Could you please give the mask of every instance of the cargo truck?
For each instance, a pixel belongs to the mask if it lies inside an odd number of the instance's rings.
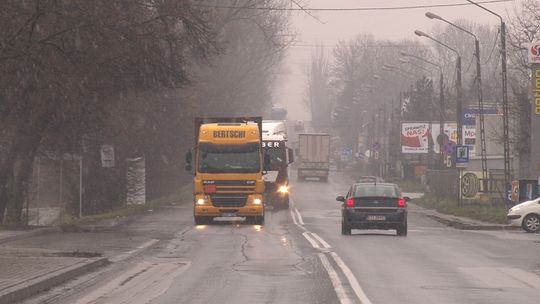
[[[264,167],[270,162],[262,153],[262,117],[242,117],[240,118],[195,118],[195,149],[186,154],[186,169],[194,174],[194,220],[197,225],[211,223],[215,217],[245,217],[248,223],[260,225],[264,224],[265,209],[264,194]]]
[[[297,170],[298,180],[302,181],[309,177],[317,178],[321,181],[328,182],[329,170],[330,140],[329,134],[319,133],[303,133],[299,135],[299,140],[297,164]]]
[[[265,182],[265,192],[267,202],[275,208],[289,208],[289,166],[293,161],[293,150],[287,147],[287,131],[285,121],[273,120],[263,120],[263,150],[269,159],[269,166],[268,170],[264,176]]]

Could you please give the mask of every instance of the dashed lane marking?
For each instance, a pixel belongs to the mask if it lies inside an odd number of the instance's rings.
[[[300,225],[304,225],[305,224],[301,215],[298,209],[296,208],[294,208],[295,211],[297,215],[298,221],[298,222]]]

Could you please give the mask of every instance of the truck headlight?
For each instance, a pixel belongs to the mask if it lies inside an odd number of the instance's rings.
[[[205,204],[205,200],[201,198],[197,200],[196,203],[198,205],[204,205]]]
[[[260,205],[262,204],[262,200],[258,198],[255,198],[252,203],[255,205]]]
[[[278,191],[279,193],[284,194],[288,193],[288,186],[284,185],[280,186],[279,185]]]

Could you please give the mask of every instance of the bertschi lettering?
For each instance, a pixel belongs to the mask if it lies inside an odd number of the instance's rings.
[[[219,131],[213,131],[213,137],[216,138],[245,138],[245,131],[225,130],[221,130]]]

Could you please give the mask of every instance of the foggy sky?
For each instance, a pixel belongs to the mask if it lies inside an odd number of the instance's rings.
[[[288,50],[288,55],[284,63],[284,69],[274,90],[274,103],[284,104],[288,109],[290,119],[309,120],[309,115],[302,100],[304,99],[306,82],[306,72],[312,49],[311,45],[322,43],[330,54],[333,47],[338,41],[352,39],[358,34],[364,32],[373,34],[376,39],[399,40],[404,38],[417,39],[423,43],[429,43],[424,39],[418,38],[412,33],[416,28],[430,34],[430,29],[437,25],[442,25],[442,21],[430,20],[424,16],[425,12],[430,11],[448,20],[469,19],[481,24],[489,24],[495,26],[499,24],[499,19],[475,6],[463,6],[459,7],[450,7],[385,11],[313,12],[323,23],[301,11],[292,13],[293,30],[297,33],[296,43]],[[311,8],[342,8],[403,6],[468,3],[464,0],[310,0],[307,6]],[[519,4],[520,0],[511,2],[488,4],[483,5],[503,16],[506,20],[514,14],[515,7]]]

